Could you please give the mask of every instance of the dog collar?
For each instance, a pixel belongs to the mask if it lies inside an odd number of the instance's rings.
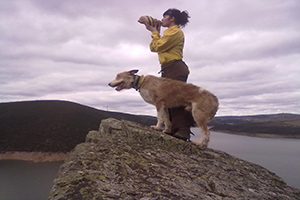
[[[143,76],[134,75],[134,77],[133,88],[137,90],[138,91],[144,82],[145,77]]]
[[[153,26],[154,25],[153,20],[154,19],[150,16],[147,16],[148,21],[150,26]]]

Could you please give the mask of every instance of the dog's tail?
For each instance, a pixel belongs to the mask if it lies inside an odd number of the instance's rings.
[[[214,95],[212,93],[213,98],[212,107],[211,113],[209,121],[211,121],[213,119],[217,112],[219,107],[219,103],[218,98]]]

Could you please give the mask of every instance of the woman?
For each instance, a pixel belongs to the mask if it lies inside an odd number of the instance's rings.
[[[188,20],[189,16],[186,10],[182,12],[177,9],[169,9],[165,12],[164,12],[161,26],[169,28],[164,31],[164,34],[161,38],[159,33],[160,27],[153,27],[149,25],[145,25],[147,29],[152,32],[151,36],[152,40],[150,44],[150,50],[153,52],[157,52],[161,68],[162,77],[164,77],[186,82],[189,74],[189,70],[187,65],[182,61],[183,55],[184,39],[184,35],[180,27],[183,27],[190,21]],[[184,107],[178,107],[169,109],[169,113],[172,124],[172,131],[170,134],[177,138],[181,139],[186,141],[190,139],[190,127],[195,123],[190,112],[185,111]]]

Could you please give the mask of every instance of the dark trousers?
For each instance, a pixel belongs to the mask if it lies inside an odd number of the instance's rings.
[[[177,61],[172,61],[168,63],[161,66],[162,77],[170,78],[172,79],[181,81],[186,82],[189,74],[188,66],[181,60]],[[172,133],[174,133],[180,129],[181,128],[189,128],[195,123],[192,116],[191,112],[186,111],[184,107],[175,107],[177,108],[173,108],[169,109],[169,111],[170,119],[172,123]]]

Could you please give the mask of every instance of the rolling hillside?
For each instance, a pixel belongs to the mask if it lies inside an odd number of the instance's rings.
[[[114,112],[110,112],[99,110],[75,103],[64,101],[30,101],[26,102],[0,103],[0,151],[23,151],[62,152],[67,152],[74,148],[77,144],[85,141],[85,137],[90,130],[98,130],[101,120],[107,118],[112,117],[118,119],[123,119],[133,121],[143,124],[148,125],[156,123],[156,118],[148,116],[140,116]]]
[[[219,117],[213,118],[215,119],[208,124],[211,126],[211,130],[231,133],[248,135],[251,136],[279,137],[294,138],[300,138],[300,115],[292,114],[276,114],[272,115],[267,115],[245,116],[237,116]]]
[[[67,152],[73,149],[76,145],[85,141],[85,137],[90,130],[98,130],[101,120],[111,117],[118,119],[123,119],[137,122],[145,125],[156,124],[156,118],[151,116],[133,115],[114,112],[110,112],[99,110],[72,102],[62,101],[29,101],[24,102],[0,103],[0,152],[11,151],[44,152]],[[237,134],[243,134],[253,136],[260,136],[281,137],[300,138],[300,115],[286,114],[277,114],[275,115],[267,115],[228,117],[215,117],[213,121],[209,123],[211,130]]]

